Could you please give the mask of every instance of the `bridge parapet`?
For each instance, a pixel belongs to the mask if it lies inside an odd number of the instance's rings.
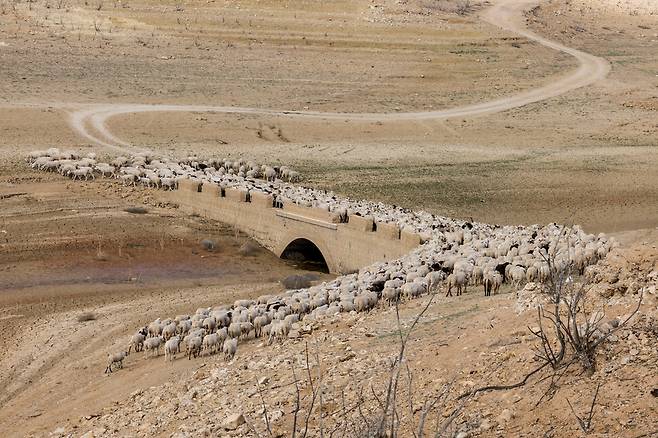
[[[350,215],[348,219],[347,226],[352,229],[363,232],[374,232],[374,221],[372,217],[368,216]]]
[[[283,210],[287,212],[316,219],[327,222],[334,223],[339,222],[337,215],[333,214],[326,210],[318,208],[312,207],[303,207],[291,202],[283,204]]]
[[[377,222],[376,225],[376,233],[381,237],[393,240],[400,240],[400,227],[396,224],[391,223]]]
[[[398,258],[408,253],[422,242],[418,234],[400,230],[397,224],[376,222],[369,216],[350,215],[347,223],[341,223],[338,216],[323,209],[304,207],[289,203],[282,208],[274,208],[273,195],[255,192],[249,194],[245,191],[234,188],[221,189],[218,185],[201,183],[193,180],[181,180],[178,190],[156,192],[166,200],[178,204],[182,210],[220,221],[237,228],[280,257],[291,243],[303,239],[313,244],[320,250],[330,271],[334,273],[349,273],[376,262]]]

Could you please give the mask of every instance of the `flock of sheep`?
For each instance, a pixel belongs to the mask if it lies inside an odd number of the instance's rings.
[[[500,226],[456,220],[384,204],[339,197],[329,192],[298,186],[289,182],[299,180],[299,175],[285,166],[278,167],[264,166],[242,160],[208,160],[190,159],[178,162],[143,154],[117,158],[106,164],[98,163],[92,153],[82,158],[73,153],[52,149],[29,155],[32,166],[44,170],[56,170],[74,178],[96,172],[132,183],[175,189],[177,184],[166,181],[187,178],[224,187],[238,187],[250,193],[257,192],[272,194],[278,206],[287,202],[324,209],[334,214],[340,222],[347,222],[352,215],[372,217],[376,222],[395,223],[402,229],[420,234],[424,244],[397,260],[376,263],[359,271],[316,286],[252,300],[240,300],[232,304],[197,310],[194,315],[182,315],[172,319],[154,321],[134,334],[126,351],[109,356],[106,371],[111,372],[113,366],[120,366],[131,349],[158,355],[162,346],[167,361],[183,350],[189,358],[221,351],[227,360],[235,356],[239,341],[266,336],[269,343],[287,338],[294,323],[305,319],[316,320],[343,312],[362,312],[444,289],[446,296],[465,293],[468,286],[482,286],[485,296],[497,293],[505,282],[518,289],[526,282],[546,282],[556,272],[568,269],[582,274],[586,267],[605,257],[616,244],[615,239],[585,233],[579,226],[567,228],[552,224],[545,226]]]
[[[148,153],[140,153],[128,157],[120,156],[104,162],[98,160],[95,153],[89,153],[84,156],[74,151],[61,151],[55,147],[46,150],[30,152],[27,162],[35,169],[56,172],[74,179],[94,180],[96,176],[117,178],[125,185],[135,186],[139,184],[148,187],[169,190],[177,189],[178,181],[187,178],[195,178],[209,182],[223,182],[230,187],[244,185],[244,181],[259,179],[274,182],[299,182],[300,174],[286,166],[276,167],[258,164],[250,161],[225,159],[221,160],[201,160],[193,156],[181,161],[174,161]]]
[[[370,216],[378,223],[396,223],[403,229],[421,234],[425,240],[429,240],[433,230],[443,230],[452,225],[452,221],[423,212],[415,212],[411,210],[385,204],[366,201],[359,201],[337,196],[331,192],[307,188],[294,184],[300,180],[300,174],[287,166],[269,166],[242,159],[201,159],[193,156],[179,162],[147,152],[100,161],[94,152],[83,156],[74,151],[61,151],[55,147],[47,150],[31,152],[27,160],[34,169],[56,172],[74,179],[94,180],[96,176],[117,178],[125,185],[140,185],[168,190],[176,189],[180,180],[190,179],[207,184],[216,184],[224,188],[236,188],[245,192],[247,200],[250,193],[258,192],[273,195],[273,205],[279,207],[289,203],[326,210],[336,217],[336,222],[346,222],[350,215]]]
[[[615,240],[587,234],[577,227],[570,229],[567,240],[563,228],[554,224],[543,227],[492,227],[472,224],[455,232],[457,240],[433,239],[402,258],[393,261],[376,263],[359,271],[310,288],[290,291],[283,294],[262,296],[255,300],[238,300],[234,304],[198,309],[194,315],[181,315],[171,319],[153,321],[132,336],[127,350],[151,352],[157,356],[160,347],[164,346],[165,359],[170,360],[183,349],[189,358],[222,351],[227,361],[235,355],[239,341],[264,337],[271,343],[288,337],[294,323],[304,320],[314,321],[343,312],[366,312],[378,306],[391,306],[397,302],[444,290],[449,296],[454,288],[459,296],[469,286],[482,286],[486,296],[496,292],[504,282],[518,288],[527,281],[548,282],[552,271],[570,268],[580,272],[606,255],[615,244]]]

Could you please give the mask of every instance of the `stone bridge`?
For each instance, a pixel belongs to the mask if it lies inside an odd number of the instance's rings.
[[[228,224],[248,235],[279,257],[286,258],[301,258],[322,263],[329,272],[339,274],[352,273],[375,262],[399,258],[422,243],[419,234],[404,232],[395,224],[375,222],[371,217],[351,215],[342,223],[336,215],[322,209],[302,207],[288,202],[281,208],[275,207],[273,196],[261,193],[248,193],[240,189],[230,188],[223,189],[214,184],[203,184],[190,180],[184,180],[179,182],[179,189],[167,192],[158,192],[164,200],[178,204],[182,210]]]

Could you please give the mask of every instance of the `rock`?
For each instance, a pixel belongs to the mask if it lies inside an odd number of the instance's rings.
[[[341,362],[345,362],[354,358],[356,355],[354,352],[350,351],[348,353],[338,359],[340,363]]]
[[[514,415],[512,411],[508,409],[504,409],[497,418],[498,423],[505,423],[509,422],[513,417],[514,419]]]
[[[217,245],[215,241],[211,239],[202,239],[201,244],[202,248],[210,252],[210,251],[214,251],[217,249]]]
[[[639,353],[638,349],[634,348],[630,350],[630,355],[633,356],[637,356]]]
[[[280,419],[284,416],[284,412],[281,410],[275,410],[271,412],[270,416],[270,420],[272,421],[276,421]]]
[[[295,339],[300,337],[300,332],[297,330],[290,330],[290,332],[288,334],[288,338],[291,339]]]
[[[246,422],[244,417],[242,413],[238,413],[228,416],[223,423],[223,428],[226,430],[234,430],[236,429]]]
[[[270,380],[269,377],[265,376],[262,376],[258,381],[259,385],[266,385],[268,384]]]
[[[258,254],[261,250],[260,246],[253,242],[247,242],[241,246],[238,251],[239,254],[243,256],[254,256]]]
[[[63,427],[59,427],[52,431],[50,435],[63,435],[66,431]]]
[[[468,438],[470,436],[468,432],[459,432],[456,436],[455,434],[455,438]]]
[[[487,431],[491,429],[493,425],[492,424],[489,419],[484,419],[486,420],[483,420],[479,427],[480,427],[480,430],[485,431]]]
[[[281,284],[288,290],[295,289],[307,288],[311,286],[311,280],[303,275],[291,275],[281,280]]]

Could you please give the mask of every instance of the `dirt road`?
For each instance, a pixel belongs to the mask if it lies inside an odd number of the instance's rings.
[[[61,103],[54,106],[72,109],[69,120],[70,125],[76,133],[96,144],[117,152],[123,152],[131,144],[112,134],[106,125],[107,120],[113,117],[130,113],[159,112],[207,112],[331,119],[341,119],[357,121],[389,121],[436,120],[484,115],[508,110],[555,97],[589,85],[605,77],[610,69],[609,63],[604,59],[544,38],[528,30],[523,19],[523,11],[537,3],[533,0],[501,0],[481,14],[482,20],[550,48],[574,57],[580,65],[574,71],[543,86],[498,99],[469,105],[434,111],[371,113],[321,112],[311,111],[289,111],[277,109],[231,106],[185,105],[102,104],[86,105],[81,108],[77,105]]]

